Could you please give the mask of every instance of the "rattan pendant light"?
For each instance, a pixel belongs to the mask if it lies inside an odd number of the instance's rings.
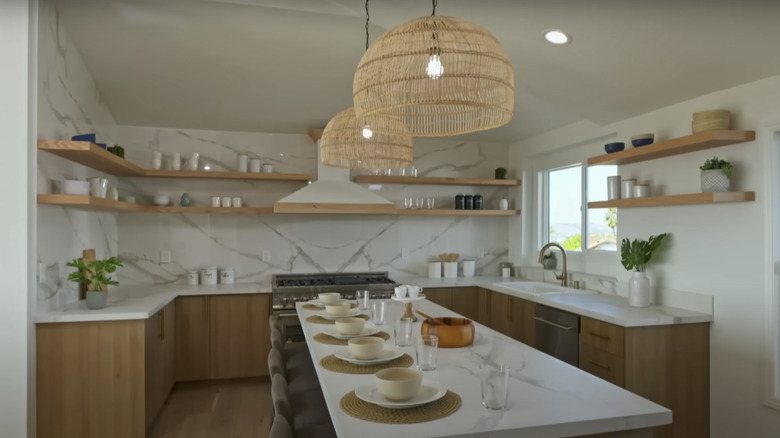
[[[334,167],[364,170],[377,170],[399,168],[410,166],[413,160],[413,137],[399,117],[378,112],[360,118],[356,117],[354,108],[350,107],[340,112],[327,123],[320,141],[320,156],[323,164]],[[369,32],[369,17],[368,0],[366,0],[366,46],[368,50]]]
[[[479,25],[458,18],[435,15],[436,0],[433,0],[433,15],[412,20],[388,31],[370,46],[362,58],[354,76],[353,87],[354,108],[358,117],[365,117],[375,114],[388,113],[399,115],[413,136],[431,137],[455,135],[494,128],[508,123],[512,118],[514,106],[514,72],[508,55],[495,37]]]

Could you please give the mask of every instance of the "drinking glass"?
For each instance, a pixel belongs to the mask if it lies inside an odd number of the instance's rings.
[[[373,304],[373,321],[374,325],[385,325],[386,306],[386,302],[382,301],[374,301]]]
[[[438,338],[437,336],[425,335],[415,337],[415,346],[417,362],[417,368],[422,371],[426,371],[435,370],[437,367],[437,360]]]
[[[491,363],[485,363],[480,366],[480,374],[482,398],[482,403],[485,408],[495,410],[501,410],[505,408],[507,403],[510,368],[506,365]]]
[[[402,318],[395,321],[395,342],[396,346],[404,347],[412,345],[412,338],[413,318]]]
[[[368,290],[358,290],[355,294],[356,299],[358,308],[358,310],[368,310],[369,308],[368,304],[370,295]]]
[[[425,198],[421,197],[417,197],[419,198],[415,198],[415,205],[417,209],[422,209],[426,206],[424,205],[425,201]]]
[[[404,207],[405,209],[409,209],[413,207],[413,198],[409,197],[405,197],[404,200]]]
[[[433,209],[434,207],[435,202],[435,198],[431,197],[427,197],[429,198],[426,198],[426,204],[428,209]]]

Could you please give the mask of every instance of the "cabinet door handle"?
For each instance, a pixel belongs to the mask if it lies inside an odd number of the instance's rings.
[[[611,340],[610,336],[597,333],[596,332],[588,331],[588,335],[589,334],[597,338],[607,341]]]
[[[603,369],[607,371],[610,371],[610,366],[606,365],[606,366],[596,362],[592,360],[588,360],[589,363]]]
[[[160,313],[160,340],[164,340],[165,338],[165,309],[163,308]]]
[[[566,326],[555,323],[547,320],[541,317],[539,317],[535,316],[534,319],[541,322],[558,328],[563,330],[570,331],[574,329],[574,327]]]

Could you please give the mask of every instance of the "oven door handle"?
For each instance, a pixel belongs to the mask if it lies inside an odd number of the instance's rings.
[[[280,318],[298,317],[296,316],[298,316],[297,312],[293,312],[295,313],[279,313],[276,315]]]

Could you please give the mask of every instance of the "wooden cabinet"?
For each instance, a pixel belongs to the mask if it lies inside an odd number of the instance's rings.
[[[493,291],[485,288],[479,287],[478,292],[477,322],[485,326],[490,327],[490,298]]]
[[[437,304],[448,309],[452,309],[452,288],[425,288],[424,291],[427,300]],[[436,316],[435,314],[430,316]]]
[[[265,294],[182,297],[177,298],[178,322],[176,329],[176,380],[180,381],[265,376],[269,375],[267,367],[267,356],[270,350],[270,335],[268,327],[268,318],[270,314],[270,296]]]
[[[509,320],[511,305],[511,296],[495,291],[490,291],[489,304],[489,310],[490,314],[489,321],[490,322],[489,326],[494,330],[506,335],[509,333]]]
[[[451,310],[469,319],[476,321],[478,317],[478,287],[456,287],[452,289],[452,305]]]
[[[626,328],[582,316],[580,339],[581,345],[580,368],[672,410],[674,417],[673,424],[655,429],[654,437],[681,438],[709,436],[709,323],[685,324]]]
[[[174,369],[176,309],[174,301],[145,321],[145,363],[146,421],[144,426],[148,429],[156,417],[163,405],[174,384]]]
[[[36,343],[37,365],[36,377],[37,403],[37,437],[42,438],[78,438],[89,437],[144,438],[148,427],[156,416],[172,385],[173,324],[175,324],[175,308],[169,305],[148,320],[130,320],[40,324],[36,325]]]
[[[513,297],[510,299],[508,322],[507,335],[529,346],[535,347],[536,343],[535,336],[535,319],[534,321],[536,303],[521,298]]]

